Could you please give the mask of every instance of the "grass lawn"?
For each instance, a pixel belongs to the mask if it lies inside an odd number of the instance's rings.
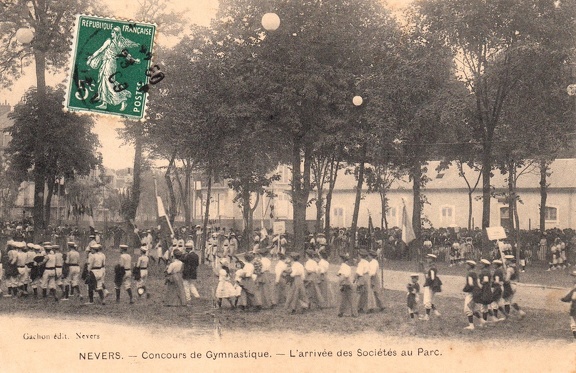
[[[52,298],[36,299],[32,296],[20,299],[0,298],[0,313],[24,315],[35,317],[53,316],[66,319],[103,320],[130,325],[158,328],[165,326],[189,328],[200,334],[213,332],[217,323],[224,334],[228,331],[291,331],[301,333],[321,332],[325,333],[352,334],[370,331],[392,336],[458,339],[475,342],[478,338],[531,341],[537,340],[564,339],[569,342],[572,337],[569,329],[568,306],[565,313],[550,312],[542,310],[526,309],[527,317],[522,320],[515,318],[470,332],[462,329],[468,324],[462,310],[463,299],[439,296],[436,303],[443,316],[434,317],[428,322],[418,321],[410,323],[406,312],[404,292],[385,290],[386,309],[383,313],[363,314],[356,318],[338,317],[336,308],[313,310],[300,315],[290,315],[282,307],[258,312],[246,312],[225,308],[220,310],[214,309],[210,294],[216,283],[216,277],[211,275],[211,269],[203,264],[199,269],[199,290],[201,298],[193,301],[193,307],[164,307],[162,301],[162,293],[164,286],[163,266],[151,264],[148,287],[153,296],[149,299],[136,299],[135,305],[129,305],[126,292],[122,290],[120,304],[115,302],[112,269],[107,270],[106,284],[111,293],[105,306],[98,304],[88,306],[78,299],[56,302]],[[393,266],[399,270],[413,270],[413,263],[399,262],[387,262],[387,268]],[[106,252],[109,267],[116,263],[119,253],[110,251]],[[453,273],[461,275],[463,268],[457,267]],[[440,268],[441,273],[449,273],[450,268]],[[552,277],[560,274],[544,272]],[[84,297],[87,290],[82,286]]]

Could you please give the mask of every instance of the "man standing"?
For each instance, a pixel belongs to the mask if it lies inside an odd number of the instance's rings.
[[[435,294],[441,291],[441,287],[442,283],[438,276],[438,272],[435,263],[437,256],[433,254],[427,254],[426,258],[427,262],[428,270],[425,276],[425,282],[423,286],[423,301],[425,309],[426,314],[420,318],[421,320],[428,321],[432,310],[434,310],[434,314],[437,316],[441,315],[434,304]]]
[[[383,292],[380,275],[380,270],[379,263],[377,258],[378,254],[376,250],[370,250],[369,253],[371,259],[369,262],[369,270],[370,280],[372,288],[374,295],[376,306],[380,311],[384,310]]]
[[[483,320],[487,321],[489,312],[491,313],[490,305],[492,301],[491,275],[490,268],[490,262],[486,259],[481,259],[482,266],[480,273],[479,280],[479,284],[481,288],[481,303],[480,310],[482,314]]]
[[[315,259],[316,251],[312,249],[307,249],[306,252],[307,260],[304,265],[305,273],[304,284],[309,302],[309,306],[311,309],[313,302],[318,308],[322,308],[325,303],[325,301],[320,290],[319,270],[317,261]]]
[[[358,299],[358,311],[369,313],[373,311],[376,307],[374,296],[372,289],[370,275],[370,268],[368,260],[368,252],[364,248],[358,251],[360,259],[357,265],[356,272],[356,277],[355,281],[359,298]]]
[[[138,278],[135,278],[137,282],[136,287],[137,285],[137,292],[140,298],[144,293],[148,299],[151,295],[147,292],[146,283],[148,276],[148,266],[150,257],[146,254],[148,253],[148,249],[146,244],[142,244],[140,251],[140,255],[138,259],[135,267],[139,270],[139,274]]]
[[[13,240],[9,240],[7,243],[7,262],[5,270],[6,281],[8,290],[8,294],[3,296],[8,297],[17,296],[18,280],[18,276],[19,276],[17,264],[17,259],[18,253],[17,249]]]
[[[481,291],[478,281],[478,276],[474,270],[476,265],[476,262],[472,260],[466,260],[467,269],[466,282],[463,290],[465,294],[464,307],[464,312],[468,319],[469,325],[463,329],[470,330],[474,330],[475,328],[473,318],[475,316],[480,320],[480,326],[484,326],[486,322],[476,310],[476,302]]]
[[[101,251],[102,246],[99,244],[95,244],[91,246],[92,252],[88,257],[88,272],[93,274],[95,283],[94,289],[89,288],[89,296],[90,300],[89,304],[93,304],[93,292],[95,289],[99,296],[102,305],[105,305],[104,289],[105,267],[105,255]]]
[[[128,245],[119,245],[121,253],[119,260],[119,266],[123,271],[123,275],[121,279],[116,284],[115,290],[116,294],[116,303],[120,303],[120,299],[121,287],[123,286],[126,290],[129,296],[129,303],[133,305],[133,298],[131,286],[132,284],[131,278],[132,280],[131,257],[127,252],[128,248]]]
[[[347,253],[342,253],[340,256],[342,260],[338,273],[339,284],[341,295],[338,317],[342,317],[349,308],[352,317],[358,317],[357,308],[355,301],[355,293],[353,287],[353,273],[350,265],[352,260]]]
[[[68,299],[70,294],[73,297],[75,290],[78,297],[82,299],[80,292],[79,282],[80,274],[80,255],[77,250],[77,246],[75,242],[72,241],[67,243],[68,248],[69,250],[66,257],[65,263],[68,267],[68,275],[65,279],[64,299]]]
[[[197,269],[199,265],[199,257],[194,251],[194,244],[191,240],[185,243],[185,248],[186,252],[182,259],[183,265],[183,272],[182,274],[186,299],[187,303],[190,303],[192,299],[192,295],[196,298],[200,297],[195,284],[197,277]]]
[[[52,247],[50,247],[47,252],[44,261],[45,267],[42,279],[41,285],[43,298],[46,298],[48,289],[49,289],[51,297],[52,295],[55,301],[59,301],[56,294],[56,256]]]

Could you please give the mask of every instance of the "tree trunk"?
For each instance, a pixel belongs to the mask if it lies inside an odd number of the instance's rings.
[[[51,217],[51,202],[54,190],[54,181],[51,177],[47,184],[47,192],[44,205],[44,222],[46,226],[50,225]]]
[[[203,263],[205,260],[205,252],[207,236],[207,230],[209,218],[210,203],[212,183],[212,169],[210,164],[207,171],[208,175],[207,191],[206,206],[203,225],[203,230],[201,242],[201,262]]]
[[[509,177],[508,178],[508,217],[510,233],[510,237],[515,237],[515,232],[517,228],[515,219],[516,211],[516,196],[515,185],[516,165],[513,160],[508,160],[507,165]]]
[[[547,187],[548,189],[547,180],[548,164],[546,160],[542,159],[540,161],[540,203],[539,220],[539,224],[540,232],[544,232],[546,230],[545,219],[546,215],[545,215],[547,199]]]
[[[468,222],[467,227],[468,231],[471,231],[472,229],[472,222],[473,202],[473,192],[474,191],[470,190],[468,192]]]
[[[482,173],[482,204],[483,208],[482,213],[482,228],[484,229],[490,226],[490,213],[491,191],[491,150],[489,146],[485,145],[483,150]]]
[[[361,154],[361,158],[359,168],[354,208],[353,212],[351,228],[351,249],[354,249],[356,246],[356,235],[358,218],[361,199],[362,189],[364,178],[365,164],[367,149],[366,143],[364,143],[362,147]]]
[[[242,190],[241,194],[242,202],[242,210],[244,225],[244,231],[242,235],[242,240],[241,244],[245,251],[250,251],[250,246],[253,240],[253,211],[250,205],[250,192],[247,188]]]
[[[330,220],[331,212],[331,203],[339,168],[339,162],[334,155],[331,160],[329,178],[329,186],[326,197],[325,218],[325,224],[324,228],[326,237],[329,242],[331,238],[331,218]]]
[[[34,52],[36,79],[37,88],[38,106],[37,112],[38,118],[37,124],[38,136],[44,136],[43,132],[46,125],[46,111],[45,107],[46,97],[46,90],[45,67],[46,67],[45,54],[40,48],[34,48]],[[35,172],[34,181],[35,185],[33,215],[34,223],[34,231],[36,235],[43,231],[46,226],[44,219],[44,187],[46,180],[43,168],[45,165],[41,162],[35,164],[39,172]],[[35,161],[37,162],[43,158],[43,150],[36,145],[35,148]],[[41,31],[37,29],[37,33]]]
[[[191,220],[191,203],[190,199],[191,193],[191,182],[192,166],[187,162],[185,162],[185,183],[184,188],[183,203],[185,218],[185,226],[190,228]]]
[[[413,229],[417,240],[419,240],[421,236],[421,228],[422,224],[421,220],[422,208],[422,199],[421,195],[422,179],[422,167],[419,162],[415,162],[413,166],[411,171],[413,180],[413,202],[412,223]]]
[[[292,150],[292,171],[293,169],[292,186],[293,221],[294,231],[293,245],[294,250],[299,251],[303,250],[307,228],[306,219],[306,212],[310,188],[311,153],[307,147],[304,147],[304,156],[303,169],[301,172],[301,154],[302,146],[300,138],[295,138]]]
[[[316,208],[316,214],[315,233],[318,233],[322,231],[322,219],[324,214],[323,210],[324,202],[323,192],[322,188],[321,188],[317,186],[317,195],[315,204]]]
[[[388,224],[386,216],[387,207],[388,205],[388,200],[386,192],[386,188],[385,190],[384,188],[379,191],[381,202],[381,215],[380,228],[383,229],[388,229]]]
[[[174,153],[171,159],[164,175],[165,180],[168,188],[170,204],[169,205],[169,220],[172,225],[174,225],[174,222],[177,211],[177,203],[173,183],[170,174],[171,170],[176,168],[174,162],[176,153]],[[176,175],[177,179],[179,177]],[[179,178],[178,181],[179,183]]]
[[[132,189],[130,194],[126,211],[126,221],[134,226],[135,223],[137,210],[139,203],[141,191],[141,184],[142,162],[143,158],[142,151],[142,137],[141,133],[137,133],[135,137],[135,152]],[[132,231],[128,234],[131,236],[131,240],[133,247],[138,247],[140,244],[140,238]]]

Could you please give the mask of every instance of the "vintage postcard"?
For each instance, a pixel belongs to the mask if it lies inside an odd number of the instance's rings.
[[[480,193],[468,194],[455,168],[436,172],[439,161],[429,163],[419,178],[429,180],[430,198],[421,200],[433,223],[421,241],[422,263],[410,256],[405,242],[409,224],[404,203],[413,197],[407,175],[396,191],[397,205],[379,213],[381,197],[362,188],[359,231],[364,232],[366,249],[348,248],[357,182],[351,160],[346,173],[341,162],[332,168],[340,171],[332,203],[332,234],[305,234],[305,246],[291,252],[285,235],[292,231],[291,166],[279,165],[277,195],[263,193],[252,212],[254,231],[238,250],[244,225],[237,195],[225,181],[211,179],[194,166],[205,164],[185,157],[202,149],[220,161],[220,153],[235,147],[242,136],[256,138],[244,156],[259,154],[267,145],[256,129],[278,119],[276,113],[252,124],[257,115],[250,100],[267,87],[261,82],[271,77],[271,97],[294,94],[292,101],[275,103],[282,113],[308,105],[304,118],[315,125],[314,115],[346,104],[325,105],[324,88],[340,78],[338,69],[326,68],[326,78],[306,75],[308,69],[353,53],[355,44],[335,53],[331,47],[350,37],[339,29],[353,30],[361,24],[341,24],[339,19],[308,20],[301,30],[282,31],[291,21],[305,19],[310,13],[296,9],[290,21],[281,12],[299,4],[339,4],[333,8],[362,7],[363,0],[293,1],[142,0],[134,2],[102,0],[104,13],[84,15],[94,9],[69,10],[81,1],[0,2],[1,7],[18,6],[19,22],[0,22],[0,37],[6,28],[5,48],[15,52],[0,62],[13,63],[11,69],[0,66],[15,84],[0,91],[0,156],[0,372],[307,372],[474,373],[479,372],[576,373],[576,212],[573,207],[575,159],[560,159],[550,167],[561,181],[549,195],[547,221],[552,231],[548,237],[532,236],[530,256],[520,257],[496,245],[493,258],[482,257],[481,239],[462,235],[469,195],[480,224]],[[14,174],[2,172],[8,152],[30,157],[45,154],[33,141],[19,153],[11,148],[10,128],[17,122],[44,125],[31,114],[19,117],[40,80],[32,62],[65,60],[68,47],[58,44],[59,58],[43,46],[34,23],[42,21],[42,3],[61,24],[49,35],[70,40],[69,68],[40,75],[49,88],[66,84],[64,102],[41,112],[47,122],[63,111],[82,114],[98,137],[102,166],[75,180],[61,168],[75,162],[57,157],[58,148],[38,164],[55,172],[45,190],[34,190],[33,176],[12,186]],[[156,118],[170,129],[147,133],[146,139],[125,133],[127,120],[144,121],[157,103],[165,105]],[[34,200],[40,192],[40,202],[52,197],[51,221],[41,239],[33,235]],[[336,34],[307,43],[297,51],[326,50],[317,61],[287,49],[317,26]],[[377,100],[353,92],[335,93],[358,111]],[[124,219],[136,176],[142,189],[135,219]],[[244,53],[240,46],[264,41],[286,44],[264,52]],[[511,220],[504,196],[493,197],[497,220]],[[228,134],[227,143],[183,145],[188,138],[207,135],[207,142]],[[220,31],[210,29],[220,6],[232,8],[239,12],[219,18]],[[231,71],[241,71],[213,96],[210,88]],[[357,39],[381,49],[380,40],[363,28]],[[408,0],[388,0],[386,7],[399,14],[412,2]],[[69,131],[52,130],[49,143],[78,131],[73,120]],[[506,240],[507,232],[497,224],[487,232],[494,240]],[[308,201],[308,229],[315,225],[315,194]],[[242,62],[230,68],[221,63],[224,49]],[[386,144],[407,149],[421,145],[389,137]],[[209,69],[198,62],[208,51],[215,53]],[[348,144],[356,128],[343,135],[348,151],[363,147]],[[268,66],[255,62],[261,53],[278,65]],[[495,298],[483,299],[479,276],[485,279],[484,290]],[[214,35],[222,39],[208,47],[201,44]],[[322,136],[323,141],[338,131],[331,126]],[[257,85],[242,85],[259,73]],[[537,206],[539,200],[524,198],[525,205]],[[381,217],[390,227],[375,230]],[[21,174],[34,175],[35,167],[26,167]],[[300,92],[282,83],[302,84]],[[266,106],[270,97],[258,97],[259,104]],[[242,19],[243,9],[258,13]],[[378,116],[393,110],[383,104]],[[354,66],[369,55],[345,63]],[[479,3],[507,3],[493,0],[475,0]],[[414,79],[415,89],[428,86]],[[270,136],[275,147],[286,145]],[[208,120],[194,110],[207,110]],[[178,217],[170,224],[169,209]],[[533,185],[526,187],[536,196],[538,189]],[[312,105],[301,97],[313,95]],[[465,149],[479,144],[465,141]],[[278,127],[268,132],[280,137]],[[440,138],[440,147],[452,145]],[[283,124],[296,122],[296,114]],[[219,127],[237,120],[230,128]],[[429,122],[425,109],[422,122]]]
[[[152,24],[125,21],[109,18],[79,15],[76,20],[65,105],[67,110],[79,112],[91,112],[121,116],[139,120],[144,118],[146,109],[148,85],[157,83],[161,79],[151,67],[156,26]]]

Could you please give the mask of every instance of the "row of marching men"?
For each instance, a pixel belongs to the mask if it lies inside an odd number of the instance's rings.
[[[81,269],[80,254],[76,242],[67,242],[67,251],[63,253],[59,245],[55,245],[50,242],[39,244],[10,240],[7,243],[7,252],[2,262],[6,283],[7,294],[3,297],[16,297],[20,298],[30,296],[46,298],[49,296],[55,300],[68,301],[72,295],[83,300],[80,287],[81,281],[87,285],[89,301],[87,305],[94,304],[94,295],[98,293],[102,304],[105,304],[105,299],[108,294],[104,281],[106,270],[106,257],[100,244],[93,242],[85,249],[86,258],[83,269]],[[146,293],[146,285],[148,261],[147,251],[146,247],[141,247],[141,254],[135,266],[131,266],[131,255],[127,253],[128,245],[120,245],[121,254],[119,262],[115,268],[116,299],[119,300],[121,287],[125,288],[130,298],[130,303],[133,303],[131,290],[133,277],[136,282],[139,296]]]
[[[43,291],[41,297],[45,298],[49,295],[58,301],[56,289],[60,289],[63,295],[63,300],[68,300],[70,295],[80,294],[79,282],[80,274],[80,266],[79,255],[74,242],[68,243],[68,250],[66,254],[62,253],[59,245],[55,245],[50,242],[45,242],[41,244],[27,243],[23,241],[8,240],[6,256],[2,260],[6,284],[7,293],[3,297],[24,297],[32,294],[36,297],[40,297],[39,290]]]
[[[318,252],[312,249],[305,250],[305,259],[302,264],[300,253],[292,252],[285,256],[280,253],[280,259],[273,268],[269,249],[263,249],[255,252],[245,253],[243,261],[235,256],[236,262],[233,267],[229,258],[220,258],[214,270],[219,280],[215,294],[219,307],[226,300],[232,308],[238,307],[242,309],[258,311],[263,308],[273,308],[282,304],[289,313],[299,313],[315,308],[320,309],[335,306],[335,294],[328,278],[329,263],[324,252]],[[338,285],[341,295],[338,310],[338,316],[350,315],[354,317],[360,312],[366,313],[384,310],[383,296],[377,252],[360,249],[358,263],[347,254],[343,254],[338,274],[339,281]],[[357,266],[355,271],[351,270],[353,265]]]
[[[464,312],[468,319],[469,325],[464,329],[471,330],[475,330],[474,317],[478,320],[481,326],[485,326],[487,322],[499,322],[504,320],[510,316],[511,312],[516,312],[520,318],[524,317],[525,313],[515,301],[514,303],[514,297],[516,293],[518,274],[515,257],[512,255],[504,255],[503,259],[492,260],[492,263],[486,259],[481,259],[479,265],[474,260],[466,260],[467,271],[466,280],[463,290],[465,294],[464,307]],[[479,266],[479,272],[475,271],[477,266]]]

